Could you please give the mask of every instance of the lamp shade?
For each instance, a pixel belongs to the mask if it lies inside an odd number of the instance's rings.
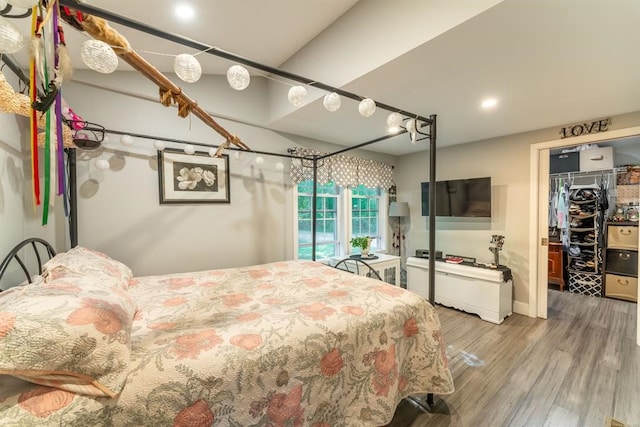
[[[408,217],[409,215],[409,206],[407,202],[391,202],[390,206],[389,207],[389,217]]]

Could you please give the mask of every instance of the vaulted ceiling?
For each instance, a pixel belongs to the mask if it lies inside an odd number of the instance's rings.
[[[401,2],[377,0],[183,0],[195,10],[192,20],[185,22],[175,17],[175,1],[90,0],[91,5],[168,32],[178,34],[255,61],[340,88],[422,116],[438,115],[438,146],[464,143],[640,110],[640,2],[632,0],[407,0]],[[356,101],[343,99],[341,110],[331,114],[322,107],[324,92],[310,87],[308,104],[298,109],[287,102],[286,91],[296,82],[287,82],[251,68],[252,78],[266,78],[270,102],[266,122],[256,124],[280,131],[348,146],[385,135],[387,111],[379,109],[369,118],[359,116]],[[159,54],[198,53],[149,34],[114,24],[136,50],[163,72],[172,73],[173,57]],[[411,145],[405,135],[370,146],[374,150],[399,155],[425,149],[424,143]],[[204,73],[224,75],[231,62],[213,55],[198,54]],[[70,29],[66,32],[75,67],[84,68],[76,48],[86,37]],[[497,99],[497,106],[483,110],[479,104],[488,96]],[[23,67],[27,64],[26,51],[14,55]],[[28,22],[17,23],[28,37]],[[131,70],[122,61],[119,70]],[[241,117],[244,122],[251,122],[252,117]]]

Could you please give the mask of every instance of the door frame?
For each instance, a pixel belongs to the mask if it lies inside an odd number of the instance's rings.
[[[640,126],[636,126],[603,133],[588,135],[565,139],[558,139],[530,145],[530,205],[532,214],[530,218],[529,231],[530,248],[529,253],[529,316],[547,319],[547,288],[548,246],[542,244],[542,238],[548,238],[548,197],[549,151],[556,148],[608,141],[627,137],[640,136]],[[638,312],[636,329],[637,343],[640,346],[640,302],[637,308]]]

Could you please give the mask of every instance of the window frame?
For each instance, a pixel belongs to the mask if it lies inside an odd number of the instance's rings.
[[[349,242],[353,234],[352,222],[353,218],[351,206],[353,196],[353,192],[351,188],[338,187],[336,225],[338,235],[336,253],[332,258],[344,258],[354,251]],[[378,206],[379,230],[379,235],[376,241],[376,247],[375,252],[382,253],[386,253],[388,249],[387,243],[389,232],[388,207],[389,201],[389,195],[387,190],[380,189],[380,193]],[[293,229],[293,251],[294,259],[298,259],[300,246],[298,240],[299,235],[298,230],[298,197],[300,194],[298,190],[298,184],[293,184],[293,216],[294,220]],[[326,259],[317,258],[316,261],[326,261]]]

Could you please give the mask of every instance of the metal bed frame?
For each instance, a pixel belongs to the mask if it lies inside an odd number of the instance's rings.
[[[0,264],[0,283],[11,262],[15,260],[19,265],[28,283],[32,283],[34,276],[41,273],[44,262],[52,258],[56,255],[55,249],[45,240],[38,238],[28,238],[17,245],[9,252]],[[26,256],[24,259],[19,255],[23,249],[31,247],[33,253],[37,264],[37,272],[33,269],[29,269],[30,264]]]
[[[69,7],[142,32],[242,64],[304,84],[311,84],[315,87],[328,91],[337,93],[348,98],[360,101],[363,97],[336,87],[305,77],[262,64],[254,61],[173,33],[169,33],[123,16],[73,0],[60,0],[60,5]],[[253,151],[260,154],[291,158],[301,158],[311,161],[313,166],[312,223],[312,260],[316,260],[317,206],[315,202],[317,198],[317,175],[318,163],[326,158],[366,146],[406,133],[406,128],[401,128],[399,133],[380,137],[324,155],[316,155],[309,157],[301,157],[287,154]],[[436,114],[425,117],[376,101],[377,107],[390,111],[399,113],[408,118],[419,120],[428,128],[428,133],[416,126],[416,131],[420,136],[417,141],[429,139],[429,182],[436,182]],[[69,176],[69,230],[71,247],[78,246],[76,159],[75,148],[67,149]],[[101,128],[106,133],[122,134],[126,133],[138,137],[217,148],[217,145],[203,144],[154,136],[137,134]],[[436,186],[432,184],[429,188],[429,211],[428,222],[429,230],[435,230],[435,214]],[[429,283],[429,302],[434,306],[435,300],[435,257],[430,257],[428,277]],[[430,253],[435,253],[435,233],[429,232],[428,246]],[[426,407],[418,402],[412,402],[426,410],[433,405],[433,395],[428,394]],[[19,78],[28,84],[25,74],[16,72]],[[12,60],[6,55],[2,55],[2,60],[8,63]],[[8,64],[12,70],[20,70],[19,66]],[[240,151],[229,146],[228,151]]]

